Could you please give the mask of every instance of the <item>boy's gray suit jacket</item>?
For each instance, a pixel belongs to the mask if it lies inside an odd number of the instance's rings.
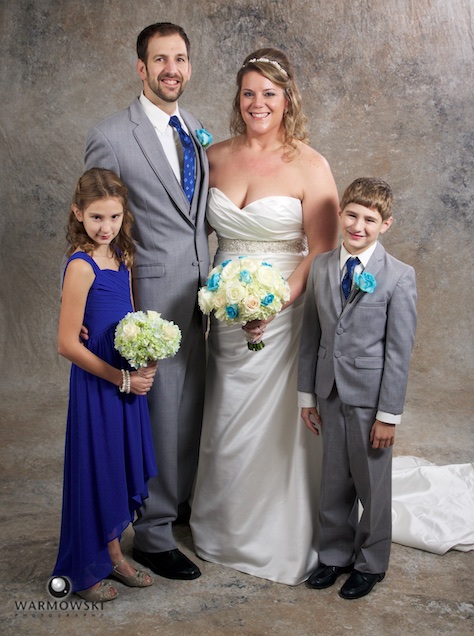
[[[314,393],[321,398],[328,398],[335,383],[341,401],[346,404],[361,407],[373,407],[385,412],[395,414],[402,413],[405,399],[409,367],[416,327],[416,290],[415,273],[412,267],[394,258],[378,243],[364,271],[373,274],[377,283],[373,293],[362,292],[354,286],[346,303],[342,294],[339,262],[340,248],[317,256],[313,262],[307,284],[305,306],[300,348],[298,390],[307,393]]]

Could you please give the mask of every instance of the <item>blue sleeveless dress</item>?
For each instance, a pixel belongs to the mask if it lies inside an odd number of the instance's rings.
[[[59,552],[53,576],[66,576],[71,580],[73,591],[79,591],[90,587],[109,575],[113,568],[107,549],[107,542],[120,537],[123,531],[133,519],[134,512],[148,495],[147,481],[157,473],[146,397],[120,393],[116,386],[71,364],[70,386],[65,451],[62,519]],[[116,325],[128,312],[133,311],[130,295],[129,273],[123,263],[118,271],[105,269],[101,270],[90,256],[80,251],[71,256],[66,265],[80,257],[93,267],[95,278],[87,298],[84,321],[89,332],[88,349],[116,368],[129,368],[128,364],[114,348],[114,334]]]

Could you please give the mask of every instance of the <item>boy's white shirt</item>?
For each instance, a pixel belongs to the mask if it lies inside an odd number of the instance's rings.
[[[377,241],[363,252],[357,256],[361,262],[355,268],[355,272],[360,273],[364,270],[368,263],[376,248],[378,241]],[[301,408],[311,408],[317,406],[317,400],[315,394],[311,393],[302,392],[298,391],[298,406]],[[401,414],[392,414],[378,410],[376,414],[376,419],[387,424],[399,424],[401,421]],[[355,255],[349,253],[341,242],[340,251],[340,259],[341,281],[346,269],[346,263],[347,259]]]

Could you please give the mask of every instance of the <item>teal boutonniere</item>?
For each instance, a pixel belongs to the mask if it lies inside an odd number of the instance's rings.
[[[377,284],[376,280],[373,275],[364,271],[359,274],[356,271],[354,274],[354,284],[360,291],[368,293],[373,293],[375,288]]]
[[[201,129],[196,130],[196,135],[199,141],[205,150],[208,146],[210,146],[213,140],[213,138],[212,134],[202,127]]]

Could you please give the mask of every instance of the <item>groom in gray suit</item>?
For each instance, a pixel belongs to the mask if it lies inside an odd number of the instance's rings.
[[[303,421],[312,432],[318,434],[321,426],[323,442],[323,459],[320,510],[320,565],[308,579],[308,586],[318,589],[330,587],[343,572],[352,572],[338,594],[346,599],[359,598],[369,593],[377,582],[383,579],[388,565],[391,542],[391,463],[396,424],[400,422],[406,391],[409,365],[416,328],[416,287],[414,269],[390,256],[378,241],[378,237],[389,229],[392,222],[392,192],[388,184],[379,179],[360,178],[346,189],[341,201],[340,224],[343,242],[339,249],[315,257],[307,285],[301,340],[298,386]],[[358,500],[363,505],[362,517],[358,519]]]
[[[182,333],[182,346],[174,358],[160,361],[154,384],[149,396],[149,407],[159,476],[149,481],[149,496],[140,511],[135,526],[133,558],[162,576],[174,579],[195,579],[201,574],[197,566],[177,549],[171,526],[182,510],[186,511],[196,469],[201,426],[205,374],[204,321],[196,303],[198,288],[204,283],[209,271],[209,256],[205,219],[208,185],[208,166],[206,154],[196,135],[201,123],[188,112],[178,107],[178,100],[191,76],[189,39],[181,27],[170,23],[148,25],[137,38],[137,71],[143,83],[143,92],[128,108],[102,121],[89,132],[86,150],[86,168],[101,167],[113,170],[125,183],[129,192],[129,204],[135,220],[134,231],[137,247],[133,272],[133,289],[136,309],[157,311],[180,326]]]

